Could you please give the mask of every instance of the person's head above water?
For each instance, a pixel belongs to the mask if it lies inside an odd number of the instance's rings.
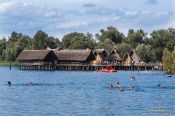
[[[26,84],[28,85],[32,85],[34,83],[30,82],[28,83]]]
[[[123,93],[124,89],[125,88],[120,87],[120,91],[122,91]]]
[[[165,88],[166,88],[166,87],[159,84],[158,83],[158,88],[162,89]]]
[[[135,89],[135,87],[133,86],[131,86],[131,89]]]
[[[111,84],[108,85],[109,88],[113,88],[113,85]]]
[[[7,84],[10,85],[12,84],[11,81],[8,81]]]
[[[135,81],[135,77],[133,77],[129,78],[133,81]]]
[[[158,88],[160,88],[160,86],[162,85],[158,84]]]
[[[117,89],[118,88],[120,87],[120,83],[118,81],[116,84]]]

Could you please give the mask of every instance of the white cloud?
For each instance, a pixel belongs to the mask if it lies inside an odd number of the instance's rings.
[[[40,29],[44,30],[48,33],[57,34],[61,34],[70,32],[74,31],[85,32],[89,32],[91,33],[98,32],[100,28],[104,28],[111,25],[117,27],[122,30],[126,30],[130,28],[141,28],[150,32],[152,30],[156,27],[165,27],[169,25],[175,26],[174,20],[175,16],[175,2],[172,0],[160,0],[156,2],[154,0],[154,5],[147,4],[147,0],[131,0],[133,1],[125,0],[110,0],[110,2],[105,0],[90,0],[92,1],[84,0],[75,0],[74,2],[70,2],[70,0],[66,0],[62,1],[54,0],[50,2],[46,0],[41,1],[39,0],[16,0],[15,2],[12,0],[7,0],[4,2],[0,2],[0,32],[5,34],[14,31],[25,33],[31,35]],[[170,6],[167,8],[167,4]]]
[[[139,14],[139,12],[137,11],[129,11],[124,13],[126,14],[124,15],[129,16],[135,16]]]
[[[147,0],[147,3],[150,4],[157,4],[159,2],[156,0]]]
[[[0,3],[0,14],[7,12],[9,9],[10,8],[16,3],[14,2],[7,2],[3,3]]]
[[[62,22],[57,25],[57,28],[62,29],[73,29],[78,28],[84,26],[85,26],[89,23],[83,20],[76,20],[74,21],[70,21]]]

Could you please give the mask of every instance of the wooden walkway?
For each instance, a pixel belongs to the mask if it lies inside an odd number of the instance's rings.
[[[19,68],[22,70],[43,70],[50,71],[54,70],[67,71],[98,71],[98,70],[106,68],[108,66],[109,66],[109,65],[85,65],[81,64],[82,65],[78,64],[58,64],[54,66],[52,65],[42,65],[44,66],[40,65],[19,65]],[[116,69],[119,70],[133,71],[138,70],[138,71],[151,70],[163,70],[163,67],[162,66],[154,65],[137,65],[139,66],[133,65],[128,66],[124,65],[110,65],[110,66],[111,66]]]
[[[91,65],[57,65],[56,68],[56,70],[71,71],[95,71],[106,68],[108,65],[95,65],[97,66],[93,65],[89,66]],[[141,70],[139,71],[148,70],[163,70],[163,67],[161,66],[145,65],[138,66],[132,65],[132,66],[116,65],[109,65],[118,70],[124,70],[128,71]]]

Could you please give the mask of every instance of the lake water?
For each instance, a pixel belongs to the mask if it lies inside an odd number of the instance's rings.
[[[13,67],[10,72],[9,67],[0,67],[0,116],[175,116],[175,76],[168,77],[160,71],[132,71],[134,72],[126,71],[119,71],[115,73],[86,72],[52,71],[22,71],[17,69]],[[109,89],[108,86],[109,83],[115,84],[116,82],[120,82],[121,86],[125,89],[122,93],[117,88]],[[129,77],[134,76],[136,77],[136,81],[131,81]],[[157,84],[159,84],[167,88],[158,89]],[[12,86],[5,85],[8,81],[12,81]],[[131,86],[135,86],[135,90],[130,89]],[[27,85],[30,81],[34,85]]]

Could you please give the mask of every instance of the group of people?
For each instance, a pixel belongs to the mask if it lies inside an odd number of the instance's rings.
[[[120,86],[120,83],[118,81],[115,85],[116,88],[119,88],[121,90],[119,91],[124,91],[124,88]],[[111,84],[110,83],[108,87],[110,88],[113,88],[114,86]]]
[[[124,90],[123,86],[122,88],[119,82],[118,81],[115,85],[116,88],[119,88],[120,91],[124,91]],[[137,79],[135,77],[131,77],[130,79],[131,81],[135,81]],[[111,84],[109,84],[108,87],[108,88],[112,89],[110,88],[114,88],[115,87]],[[135,89],[135,87],[133,86],[131,86],[131,89]]]
[[[124,90],[123,86],[122,88],[119,82],[118,81],[115,85],[114,87],[112,84],[107,85],[109,86],[107,87],[110,88],[110,89],[116,87],[117,89],[118,87],[120,91],[124,91]],[[159,89],[163,89],[167,87],[160,85],[162,84],[158,84],[157,87]],[[131,77],[130,78],[131,81],[135,81],[137,79],[133,76]],[[130,89],[131,90],[135,90],[135,86],[133,84]]]

